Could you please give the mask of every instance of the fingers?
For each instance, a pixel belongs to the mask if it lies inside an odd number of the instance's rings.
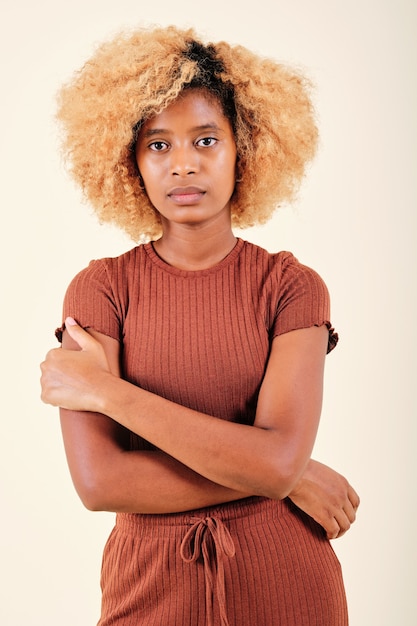
[[[45,403],[73,410],[95,411],[97,398],[101,399],[99,391],[103,376],[109,374],[110,370],[104,348],[99,341],[77,324],[73,318],[69,317],[65,320],[66,326],[66,337],[70,338],[71,349],[57,348],[49,351],[44,361],[41,365],[41,399]]]
[[[356,519],[356,514],[357,508],[355,508],[350,500],[347,500],[345,504],[344,505],[342,510],[350,524],[352,524]]]
[[[51,381],[50,370],[50,364],[54,359],[56,350],[57,351],[61,349],[57,348],[48,352],[46,356],[44,361],[40,364],[41,374],[40,382],[41,384],[41,399],[44,403],[49,404],[55,405],[53,398],[53,385]]]
[[[348,498],[356,512],[360,504],[360,500],[359,496],[355,490],[349,484],[348,491]]]
[[[336,518],[332,517],[324,523],[322,524],[326,532],[326,535],[329,540],[335,539],[339,537],[341,530],[340,526]]]
[[[77,323],[72,317],[67,317],[65,320],[65,327],[68,333],[73,340],[79,345],[82,350],[85,350],[91,347],[97,343],[95,339],[86,331],[80,326]]]
[[[41,386],[41,400],[45,403],[50,404],[54,406],[58,406],[58,404],[55,400],[55,391],[61,383],[60,370],[60,364],[62,360],[63,352],[62,348],[56,348],[49,350],[45,357],[45,360],[40,364],[41,374],[40,382]]]
[[[350,528],[356,519],[356,515],[360,502],[359,496],[352,487],[349,486],[347,497],[343,505],[343,507],[337,508],[332,519],[328,521],[325,527],[328,539],[334,539],[342,537]]]
[[[331,519],[327,521],[324,527],[326,531],[326,535],[329,540],[333,540],[341,537],[350,529],[351,523],[346,515],[344,515],[342,510],[342,512],[337,512],[337,515]]]

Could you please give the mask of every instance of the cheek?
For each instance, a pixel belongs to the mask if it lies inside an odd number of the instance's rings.
[[[237,151],[235,146],[233,143],[233,146],[229,146],[228,150],[225,153],[223,157],[224,163],[224,167],[229,171],[235,171],[237,158]]]
[[[139,148],[136,152],[136,161],[139,172],[141,173],[142,177],[151,175],[154,168],[154,164],[152,163],[152,159],[147,151],[146,152],[143,148]]]
[[[146,159],[137,156],[136,161],[138,169],[142,177],[147,175],[148,169]]]
[[[236,157],[233,153],[231,154],[225,155],[223,159],[219,163],[219,170],[225,183],[228,182],[234,186],[236,175]]]
[[[151,163],[146,159],[138,159],[137,163],[140,174],[145,185],[147,189],[148,193],[155,189],[155,185],[161,180],[161,168],[159,167],[157,168]]]

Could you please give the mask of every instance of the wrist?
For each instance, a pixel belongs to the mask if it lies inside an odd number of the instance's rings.
[[[110,372],[106,371],[102,371],[99,378],[95,382],[92,390],[93,394],[92,401],[94,405],[94,411],[111,417],[112,408],[115,403],[113,398],[117,393],[117,382],[119,378],[115,376]]]
[[[103,373],[100,383],[97,387],[95,400],[98,407],[97,412],[104,414],[118,422],[121,416],[120,415],[124,410],[123,408],[128,401],[129,397],[129,391],[131,387],[130,383],[109,372],[103,372]]]
[[[298,481],[290,493],[289,496],[290,499],[299,495],[299,494],[311,478],[311,476],[314,471],[314,467],[316,463],[314,460],[310,459],[309,460],[300,479]]]

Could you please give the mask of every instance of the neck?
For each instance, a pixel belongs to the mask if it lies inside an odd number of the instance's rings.
[[[221,230],[212,231],[202,228],[197,230],[184,227],[163,227],[163,236],[154,243],[155,250],[162,259],[171,265],[180,269],[195,271],[210,268],[217,264],[229,254],[236,244],[236,238],[229,224]]]

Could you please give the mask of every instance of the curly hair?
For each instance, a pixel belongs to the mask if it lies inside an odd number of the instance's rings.
[[[102,222],[111,222],[122,228],[136,241],[158,236],[161,232],[159,215],[141,186],[134,151],[135,142],[139,128],[144,121],[164,110],[185,88],[205,88],[217,98],[234,131],[237,150],[239,181],[231,199],[232,225],[244,228],[267,221],[277,206],[294,199],[307,165],[314,155],[317,143],[317,131],[308,80],[295,70],[269,59],[260,57],[242,46],[232,46],[225,42],[205,45],[197,38],[193,29],[182,30],[172,26],[166,28],[140,29],[133,32],[122,32],[113,39],[100,45],[92,57],[59,92],[57,117],[63,128],[62,146],[71,174]]]

